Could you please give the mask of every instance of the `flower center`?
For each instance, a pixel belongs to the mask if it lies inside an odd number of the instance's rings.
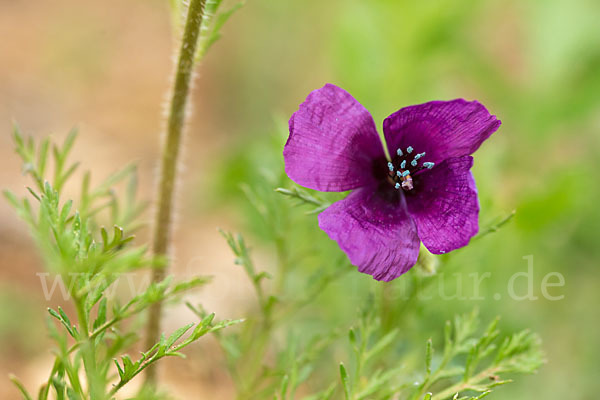
[[[397,149],[396,154],[388,164],[389,171],[388,174],[388,178],[395,188],[396,189],[402,189],[407,192],[413,190],[413,177],[411,176],[424,169],[432,169],[435,164],[432,162],[422,162],[422,158],[427,154],[425,152],[419,153],[414,153],[413,147],[409,146],[403,151],[402,147]]]

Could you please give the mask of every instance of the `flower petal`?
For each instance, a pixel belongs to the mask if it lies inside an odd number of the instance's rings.
[[[415,224],[407,213],[403,195],[399,192],[391,193],[394,199],[386,198],[389,193],[384,194],[377,192],[375,187],[366,187],[355,190],[344,199],[333,204],[319,215],[319,227],[327,233],[331,239],[335,240],[343,251],[347,254],[352,264],[358,267],[359,271],[371,275],[377,280],[390,281],[405,273],[416,263],[419,252],[420,243],[416,233]]]
[[[456,158],[450,158],[435,167],[430,171],[419,176],[419,188],[414,195],[406,195],[407,209],[416,223],[419,237],[428,250],[435,254],[442,254],[467,245],[471,237],[478,233],[478,222],[479,204],[475,182],[470,170],[474,160],[470,155]]]
[[[482,104],[476,101],[467,101],[462,98],[450,101],[435,101],[403,108],[387,117],[384,121],[383,128],[386,141],[391,154],[395,153],[398,148],[406,149],[409,145],[413,147],[417,153],[426,152],[426,161],[439,163],[448,158],[465,156],[474,153],[487,138],[498,129],[501,123],[495,116],[490,114]]]
[[[369,112],[348,93],[335,85],[327,84],[323,88],[313,91],[300,106],[298,111],[293,114],[289,122],[289,137],[284,148],[285,171],[290,178],[300,185],[313,189],[324,191],[346,191],[373,183],[373,160],[384,156],[384,151],[373,120]]]

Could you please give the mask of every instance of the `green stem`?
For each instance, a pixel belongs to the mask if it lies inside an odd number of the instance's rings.
[[[173,201],[180,144],[185,121],[186,111],[192,78],[197,44],[204,15],[204,8],[206,0],[191,0],[189,6],[175,74],[174,84],[171,97],[168,116],[166,137],[161,160],[160,173],[157,197],[157,209],[154,223],[153,246],[153,252],[157,257],[166,255],[169,247],[172,225]],[[147,327],[146,348],[150,348],[158,341],[160,332],[160,322],[162,311],[162,303],[158,302],[150,308],[149,317]],[[153,269],[152,282],[162,281],[166,274],[168,266]],[[146,382],[150,384],[156,384],[156,368],[149,368],[146,373]]]
[[[464,381],[459,382],[452,386],[432,396],[432,400],[444,400],[449,398],[462,391],[471,389],[479,383],[484,380],[488,379],[488,377],[494,375],[498,372],[498,368],[494,367],[487,369],[472,377],[467,380],[466,382]]]
[[[162,356],[160,357],[156,357],[150,360],[145,364],[140,367],[132,376],[127,379],[123,380],[121,380],[111,389],[109,393],[109,397],[111,397],[115,395],[118,391],[128,383],[135,377],[145,370],[149,371],[153,365],[153,363],[157,361],[162,358]]]
[[[506,224],[515,216],[517,210],[513,210],[513,211],[500,221],[497,223],[493,225],[482,231],[474,237],[473,236],[472,240],[477,240],[491,233],[497,232],[500,228]]]
[[[279,269],[277,278],[277,282],[275,286],[275,290],[278,296],[284,292],[285,286],[285,280],[288,270],[288,252],[286,251],[284,238],[280,235],[276,233],[275,236],[275,243],[278,262]]]
[[[82,338],[81,353],[87,380],[88,381],[90,398],[92,400],[104,398],[104,390],[101,386],[101,382],[98,378],[98,373],[96,367],[96,350],[94,340],[89,335],[88,323],[89,323],[85,308],[84,300],[80,299],[75,300],[79,324],[80,334]]]
[[[381,305],[380,314],[381,325],[383,329],[383,334],[390,332],[394,328],[393,324],[394,322],[393,307],[392,300],[395,296],[393,284],[394,283],[388,282],[381,284],[380,293],[380,301]]]

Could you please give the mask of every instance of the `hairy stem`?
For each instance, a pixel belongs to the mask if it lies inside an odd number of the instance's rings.
[[[173,202],[177,168],[177,163],[182,133],[185,122],[186,110],[192,79],[196,49],[204,14],[204,8],[206,0],[191,0],[189,6],[175,73],[175,78],[170,101],[166,135],[161,161],[157,200],[157,206],[154,224],[153,241],[153,253],[158,256],[166,256],[169,246],[172,227]],[[162,305],[159,301],[150,308],[145,348],[150,348],[159,340]],[[158,282],[164,279],[169,265],[153,269],[152,282]],[[156,368],[148,368],[146,374],[146,383],[151,384],[156,384]]]

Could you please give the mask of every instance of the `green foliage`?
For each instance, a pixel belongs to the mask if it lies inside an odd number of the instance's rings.
[[[235,237],[230,233],[225,232],[221,230],[221,232],[236,257],[234,263],[243,267],[256,292],[260,308],[263,314],[265,319],[269,319],[273,305],[277,302],[277,298],[273,296],[266,297],[263,287],[262,282],[263,279],[272,279],[271,275],[265,271],[257,273],[249,253],[249,251],[242,236],[238,234]]]
[[[11,374],[10,376],[9,374],[9,378],[18,389],[22,395],[25,400],[33,400],[31,396],[27,391],[23,384],[19,381],[17,377]]]
[[[348,336],[354,356],[354,373],[350,373],[344,363],[340,364],[338,390],[345,400],[402,398],[419,400],[423,399],[438,400],[450,399],[475,400],[480,399],[490,394],[495,387],[511,382],[511,380],[501,378],[499,375],[531,373],[535,372],[543,362],[539,338],[527,331],[521,332],[507,337],[497,346],[499,332],[496,328],[498,320],[493,320],[479,337],[475,336],[478,324],[477,313],[456,317],[454,323],[447,322],[445,333],[445,343],[442,357],[435,358],[431,338],[426,342],[425,359],[425,372],[420,383],[411,383],[408,378],[413,375],[400,360],[404,357],[386,357],[385,353],[393,350],[399,338],[399,329],[383,334],[379,322],[371,311],[362,311],[358,326],[350,328]],[[324,393],[335,393],[335,384],[321,392],[305,399],[323,398]],[[470,392],[477,392],[474,396],[463,395]]]
[[[168,337],[163,336],[135,362],[124,353],[137,339],[136,327],[124,322],[128,319],[140,315],[152,305],[179,296],[182,292],[204,285],[209,279],[200,277],[177,283],[170,278],[148,284],[141,290],[135,291],[130,284],[130,299],[123,304],[111,296],[125,274],[132,274],[139,270],[163,266],[165,260],[147,255],[146,247],[136,244],[132,233],[140,227],[139,220],[148,203],[136,201],[137,181],[136,167],[132,164],[112,175],[95,187],[91,187],[91,172],[84,172],[79,201],[63,200],[62,193],[65,185],[77,170],[79,163],[68,164],[67,160],[76,138],[76,129],[70,132],[61,147],[45,139],[37,146],[32,138],[25,139],[15,124],[13,131],[16,150],[23,162],[23,172],[32,178],[35,186],[26,188],[32,198],[21,198],[6,190],[4,195],[28,226],[54,279],[65,288],[64,294],[76,312],[76,319],[61,307],[56,310],[49,308],[50,319],[48,325],[50,335],[57,345],[55,362],[46,384],[41,387],[37,396],[39,400],[48,399],[52,391],[56,399],[82,399],[101,400],[111,398],[142,371],[164,357],[184,355],[180,351],[205,335],[241,321],[225,321],[214,323],[214,314],[204,315],[198,324],[189,324],[177,330]],[[232,14],[242,6],[243,1],[224,11],[220,9],[222,0],[209,0],[201,4],[205,7],[196,57],[198,62],[220,37],[222,27]],[[187,6],[182,0],[169,1],[173,16],[173,25],[178,28],[182,27]],[[167,398],[142,386],[138,399]],[[32,398],[17,377],[10,377],[25,399]],[[115,187],[125,184],[125,196],[117,196]],[[51,156],[53,163],[53,175],[48,173]],[[246,251],[240,246],[240,255]],[[110,370],[116,367],[116,374]]]
[[[508,336],[499,342],[498,318],[491,322],[480,336],[476,336],[478,329],[477,312],[456,317],[453,323],[447,322],[444,332],[444,347],[441,356],[436,356],[431,338],[426,342],[425,355],[425,372],[416,384],[409,380],[414,375],[401,360],[412,358],[410,351],[399,351],[398,344],[401,340],[399,327],[386,332],[378,316],[377,306],[361,310],[358,324],[348,330],[352,370],[348,369],[344,363],[339,364],[339,380],[329,384],[315,394],[304,396],[305,400],[330,399],[337,393],[346,400],[387,399],[399,398],[441,400],[447,399],[478,400],[490,394],[495,387],[511,382],[503,377],[507,374],[522,374],[535,372],[543,362],[539,338],[527,331]],[[273,316],[271,307],[276,304],[281,308],[293,307],[293,304],[272,303],[267,307],[263,302],[258,301],[266,324],[251,332],[247,331],[237,335],[221,335],[217,336],[227,356],[234,377],[244,377],[251,372],[246,370],[239,371],[244,356],[251,352],[254,362],[251,369],[262,371],[251,380],[251,385],[245,386],[243,381],[237,384],[241,398],[259,398],[294,399],[298,387],[309,382],[312,374],[322,368],[323,354],[333,354],[326,349],[340,347],[339,335],[334,331],[327,335],[319,335],[305,342],[304,348],[299,349],[299,341],[293,335],[294,326],[284,328],[289,339],[278,347],[271,342],[275,334],[273,326],[278,324],[277,314]],[[256,273],[242,238],[224,234],[236,256],[236,263],[243,266],[254,285],[259,299],[265,296],[259,280],[266,275]],[[278,361],[273,365],[256,363],[255,357],[260,356],[266,362],[266,355],[274,351]],[[260,345],[260,352],[253,352],[251,348]],[[472,392],[479,393],[472,396],[463,394]],[[253,338],[252,342],[244,342],[249,337]],[[294,323],[301,326],[297,318]],[[372,298],[366,303],[373,304]]]
[[[148,352],[143,352],[140,359],[134,362],[126,355],[121,357],[121,365],[115,358],[114,362],[117,368],[119,376],[119,382],[110,390],[110,395],[115,393],[146,368],[163,357],[171,356],[186,357],[179,351],[181,350],[208,333],[217,331],[231,325],[241,322],[242,321],[223,321],[213,325],[214,314],[210,314],[202,319],[195,327],[190,335],[179,343],[175,345],[195,324],[189,324],[178,329],[167,338],[163,334],[159,343],[156,343]]]
[[[430,399],[440,400],[454,397],[475,400],[488,395],[497,386],[510,381],[505,375],[535,372],[542,362],[539,341],[536,336],[525,332],[508,337],[504,342],[500,341],[495,321],[478,337],[477,315],[457,316],[453,324],[448,323],[443,353],[438,355],[432,339],[427,340],[424,361],[418,349],[424,339],[440,329],[437,323],[428,331],[418,314],[424,305],[420,295],[438,280],[449,256],[437,257],[422,249],[417,266],[402,278],[403,293],[396,283],[380,284],[363,275],[344,273],[355,269],[347,264],[346,258],[316,227],[316,214],[338,199],[339,194],[317,193],[288,183],[280,163],[268,157],[280,149],[281,144],[274,141],[272,150],[243,143],[241,154],[235,153],[223,163],[235,171],[252,164],[256,166],[238,187],[246,196],[243,214],[257,238],[263,239],[264,251],[275,251],[274,263],[259,267],[255,263],[246,240],[240,235],[222,232],[235,257],[235,263],[243,268],[256,292],[258,307],[247,310],[247,323],[235,332],[230,330],[217,335],[240,399],[280,399]],[[510,220],[512,214],[482,229],[481,237],[496,232]],[[223,168],[226,182],[231,182],[227,168]],[[348,340],[344,340],[343,329],[348,329]],[[358,318],[353,311],[357,306],[361,310]],[[419,372],[422,364],[426,366],[423,373]],[[411,326],[410,335],[404,326]],[[514,350],[504,351],[505,345]],[[282,195],[274,197],[273,190]]]
[[[209,280],[203,276],[176,283],[169,277],[160,282],[153,282],[136,292],[131,288],[130,298],[124,304],[110,296],[125,274],[159,266],[163,260],[148,256],[145,246],[135,245],[134,236],[125,233],[126,229],[116,224],[109,230],[100,225],[99,217],[106,211],[111,222],[123,222],[125,226],[138,226],[136,220],[144,208],[144,204],[135,201],[136,184],[135,167],[127,167],[91,189],[89,172],[85,173],[79,205],[72,200],[63,201],[60,192],[78,164],[67,167],[67,159],[76,137],[75,131],[70,133],[62,146],[52,145],[54,176],[51,184],[47,179],[49,139],[43,140],[37,150],[33,139],[25,140],[15,125],[14,134],[16,150],[23,160],[23,170],[32,177],[36,187],[27,189],[33,200],[26,198],[20,199],[13,193],[5,191],[5,196],[28,225],[45,261],[54,274],[54,278],[62,281],[75,311],[75,318],[61,307],[48,309],[51,318],[57,322],[59,327],[49,320],[48,329],[57,347],[54,352],[56,359],[46,384],[40,388],[37,399],[48,399],[53,391],[56,399],[108,399],[146,368],[164,357],[183,356],[181,350],[208,334],[240,321],[225,321],[214,323],[214,313],[203,317],[198,324],[189,324],[177,330],[168,337],[163,336],[152,348],[142,353],[141,358],[134,362],[125,352],[138,337],[134,325],[124,324],[126,320],[141,314],[153,304],[177,297],[183,292],[206,284]],[[128,177],[124,199],[117,197],[114,187]],[[33,398],[16,377],[10,377],[26,399]]]
[[[276,192],[281,194],[298,200],[300,204],[305,204],[310,205],[316,207],[306,213],[309,214],[317,214],[319,213],[331,205],[331,203],[321,200],[317,196],[310,193],[306,190],[296,186],[295,186],[290,189],[280,188],[275,189]]]
[[[467,315],[457,316],[453,324],[447,322],[444,334],[444,350],[436,368],[432,368],[433,345],[430,339],[427,343],[426,350],[426,374],[417,392],[412,398],[419,399],[423,393],[431,391],[435,394],[431,398],[435,400],[441,400],[453,397],[462,392],[480,392],[477,397],[459,397],[463,399],[479,399],[491,392],[494,387],[511,382],[511,380],[501,378],[500,375],[534,373],[543,363],[540,338],[526,330],[504,338],[498,347],[498,340],[500,333],[497,329],[498,318],[491,322],[479,338],[474,338],[478,325],[477,312]],[[456,377],[460,378],[456,383],[443,389],[438,384],[450,382]],[[462,362],[459,357],[464,356]]]
[[[197,47],[196,56],[196,62],[200,62],[204,57],[213,44],[217,42],[222,36],[222,29],[225,24],[234,13],[244,6],[245,0],[235,2],[233,5],[226,9],[223,9],[223,0],[206,0],[204,8],[204,15]],[[187,11],[187,7],[186,2],[179,0],[169,0],[169,5],[171,12],[173,26],[177,31],[181,31]]]
[[[228,9],[223,11],[221,8],[223,0],[207,0],[205,7],[205,14],[202,25],[201,30],[196,57],[198,61],[203,58],[214,43],[220,39],[222,35],[221,30],[229,18],[245,4],[245,0],[239,1]]]

